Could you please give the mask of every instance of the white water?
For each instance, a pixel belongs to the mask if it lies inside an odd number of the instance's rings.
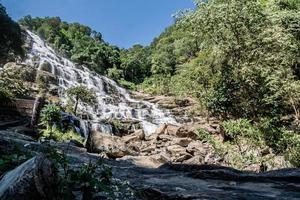
[[[32,41],[32,47],[31,51],[28,55],[27,64],[36,64],[40,67],[45,62],[49,62],[52,66],[51,72],[58,77],[59,83],[59,97],[64,104],[68,101],[65,93],[66,89],[82,84],[95,91],[97,98],[97,104],[90,106],[82,104],[79,105],[79,110],[84,113],[89,113],[91,116],[90,122],[92,122],[92,128],[104,132],[111,133],[111,127],[101,121],[111,119],[125,119],[136,120],[140,122],[146,134],[152,134],[159,125],[165,123],[176,123],[175,119],[165,110],[159,109],[157,105],[145,101],[141,101],[131,98],[129,92],[125,89],[119,86],[112,80],[104,76],[99,75],[84,66],[78,66],[69,60],[55,53],[55,51],[44,42],[41,38],[29,31],[27,31]],[[87,121],[82,121],[81,124],[87,135]],[[33,61],[35,57],[39,57],[39,61]]]

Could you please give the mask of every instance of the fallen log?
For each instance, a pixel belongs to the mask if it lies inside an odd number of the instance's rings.
[[[0,184],[0,199],[3,200],[50,200],[57,199],[56,194],[57,196],[58,182],[58,177],[57,170],[53,162],[44,155],[40,154],[30,159],[13,170],[9,172],[1,179]]]

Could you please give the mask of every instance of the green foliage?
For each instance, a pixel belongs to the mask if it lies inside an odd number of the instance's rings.
[[[229,166],[241,170],[249,170],[246,168],[250,165],[264,166],[265,165],[278,167],[278,163],[274,162],[274,154],[269,154],[265,155],[261,153],[266,147],[260,144],[260,142],[254,141],[251,135],[249,139],[247,134],[243,137],[237,137],[239,142],[235,142],[225,141],[223,142],[213,136],[206,131],[201,128],[198,132],[199,139],[203,142],[205,142],[211,145],[215,153],[215,157],[219,156],[221,160]],[[228,123],[232,123],[231,128],[233,132],[239,132],[242,130],[248,131],[252,129],[257,129],[254,127],[249,128],[250,124],[246,121],[242,122],[226,122]],[[288,164],[284,164],[280,167],[288,167]],[[262,169],[256,169],[259,171]]]
[[[95,102],[96,98],[96,96],[93,90],[89,89],[85,86],[83,85],[79,85],[81,86],[77,86],[70,88],[66,91],[68,96],[71,102],[72,101],[73,101],[75,105],[73,111],[74,115],[75,113],[75,116],[77,111],[78,105],[80,101],[87,104],[91,104],[90,105]]]
[[[139,86],[143,91],[147,93],[156,95],[157,94],[169,94],[170,88],[169,89],[170,79],[172,77],[168,76],[167,77],[163,75],[158,74],[153,76],[149,78],[146,78],[144,82]]]
[[[23,150],[22,152],[19,147],[14,145],[9,148],[9,154],[5,148],[5,150],[3,149],[0,150],[0,176],[1,176],[6,172],[9,170],[10,170],[19,165],[27,160],[31,157],[32,157],[31,153]]]
[[[15,97],[20,98],[28,96],[31,90],[29,88],[27,84],[34,81],[35,77],[35,70],[33,67],[27,66],[17,65],[14,63],[7,63],[4,68],[0,70],[0,98],[5,99],[13,98]]]
[[[77,23],[68,23],[61,21],[60,17],[33,18],[30,16],[26,16],[19,20],[20,24],[28,28],[28,29],[36,32],[49,43],[57,50],[61,53],[70,58],[75,62],[79,64],[84,64],[97,72],[102,74],[106,73],[107,69],[114,67],[119,65],[119,50],[117,47],[109,45],[109,44],[103,41],[101,34],[97,32],[92,30],[88,27]]]
[[[58,126],[61,122],[61,113],[62,111],[60,107],[50,104],[48,105],[46,105],[41,111],[41,117],[40,122],[41,120],[41,125],[48,127],[46,128],[51,130],[54,125]]]
[[[239,139],[244,139],[251,140],[251,143],[262,146],[264,145],[263,135],[259,128],[251,123],[249,120],[245,119],[239,119],[237,120],[230,120],[222,122],[221,126],[222,126],[224,132],[225,138],[227,138],[230,140],[236,142],[234,143],[239,143]]]
[[[107,71],[107,76],[112,79],[116,81],[121,80],[123,77],[123,71],[120,69],[118,69],[115,67],[111,68],[110,67]]]
[[[82,190],[84,197],[84,199],[90,199],[92,196],[92,192],[95,191],[103,191],[108,192],[111,190],[108,186],[112,177],[112,173],[111,168],[105,165],[96,166],[98,165],[91,163],[93,162],[89,162],[81,167],[79,170],[71,171],[69,173],[69,184],[78,185],[80,185],[80,189]],[[101,168],[103,169],[98,169]]]
[[[7,78],[9,77],[1,77],[1,74],[0,76],[0,91],[2,97],[4,98],[25,97],[28,95],[28,88],[25,86],[23,81],[22,80]]]
[[[121,86],[125,88],[133,91],[137,89],[137,87],[134,83],[127,81],[123,79],[119,79],[121,80],[118,80],[118,84]]]
[[[74,128],[72,127],[68,127],[68,130],[64,130],[64,128],[62,122],[62,111],[60,107],[50,104],[42,108],[40,121],[42,122],[39,124],[43,126],[41,130],[40,131],[41,133],[40,138],[49,139],[60,142],[71,140],[73,140],[77,141],[81,143],[83,142],[83,138],[81,137],[79,133],[75,132]]]
[[[135,83],[139,83],[143,81],[145,77],[149,76],[150,74],[150,67],[151,69],[150,62],[150,58],[149,60],[150,54],[150,50],[148,47],[144,47],[140,45],[134,45],[133,47],[126,50],[122,50],[120,56],[120,61],[121,63],[120,67],[122,70],[124,75],[124,79],[131,82]]]
[[[58,184],[59,192],[61,199],[73,199],[76,197],[72,194],[73,188],[81,190],[84,199],[93,199],[93,195],[96,194],[101,193],[107,197],[106,199],[117,199],[121,196],[132,200],[134,195],[127,182],[122,182],[118,180],[113,177],[112,168],[108,165],[104,164],[100,158],[97,162],[90,160],[89,162],[81,164],[74,166],[72,159],[68,155],[68,148],[61,150],[56,149],[56,147],[49,144],[44,152],[49,158],[53,160],[56,167],[57,167],[60,178]]]
[[[300,74],[299,66],[300,45],[299,2],[291,0],[265,1],[231,0],[227,1],[218,0],[198,3],[196,11],[181,13],[175,24],[167,29],[151,43],[151,69],[152,75],[141,84],[141,88],[146,92],[157,94],[171,94],[181,96],[191,96],[198,99],[201,105],[213,115],[225,119],[233,117],[238,118],[246,118],[257,121],[262,117],[278,117],[293,112],[297,119],[298,113],[297,87]]]
[[[40,138],[49,139],[51,139],[58,142],[64,142],[72,140],[77,141],[80,143],[84,142],[83,141],[83,138],[81,137],[79,133],[77,133],[72,129],[68,130],[65,132],[61,130],[61,129],[54,126],[50,128],[48,128],[41,130],[41,133]]]
[[[12,61],[16,59],[14,58],[19,55],[23,56],[24,53],[22,47],[23,43],[21,29],[19,25],[10,18],[6,12],[6,9],[2,6],[4,5],[0,4],[0,25],[1,23],[0,30],[0,50],[1,48],[0,55],[0,63],[4,63],[8,61]]]

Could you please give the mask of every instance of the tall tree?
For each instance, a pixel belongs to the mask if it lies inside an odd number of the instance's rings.
[[[76,115],[78,107],[78,105],[80,102],[80,101],[84,103],[90,104],[91,105],[94,101],[95,103],[95,98],[96,98],[95,94],[92,90],[87,88],[86,86],[80,85],[81,86],[76,86],[68,89],[67,92],[67,94],[71,100],[72,101],[74,101],[74,107],[73,111],[74,115]]]

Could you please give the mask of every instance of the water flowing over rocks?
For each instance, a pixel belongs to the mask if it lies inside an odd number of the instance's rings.
[[[104,132],[102,131],[105,130],[111,134],[112,134],[110,125],[102,122],[106,120],[114,119],[125,120],[134,120],[140,123],[146,134],[152,134],[159,125],[165,123],[172,123],[176,124],[175,120],[167,110],[159,109],[156,104],[141,100],[136,100],[130,97],[129,92],[119,86],[112,80],[106,77],[97,74],[89,69],[85,66],[79,66],[73,63],[69,60],[59,55],[40,38],[32,32],[27,31],[29,41],[31,48],[28,54],[28,58],[25,63],[31,65],[38,67],[38,76],[47,76],[51,81],[51,90],[54,95],[56,92],[65,105],[67,102],[66,89],[82,84],[95,91],[97,102],[92,106],[90,106],[83,104],[78,105],[82,115],[88,115],[88,121],[92,123],[92,125],[87,125],[90,123],[81,123],[85,126],[88,126],[96,131]],[[88,127],[82,128],[86,130]]]

